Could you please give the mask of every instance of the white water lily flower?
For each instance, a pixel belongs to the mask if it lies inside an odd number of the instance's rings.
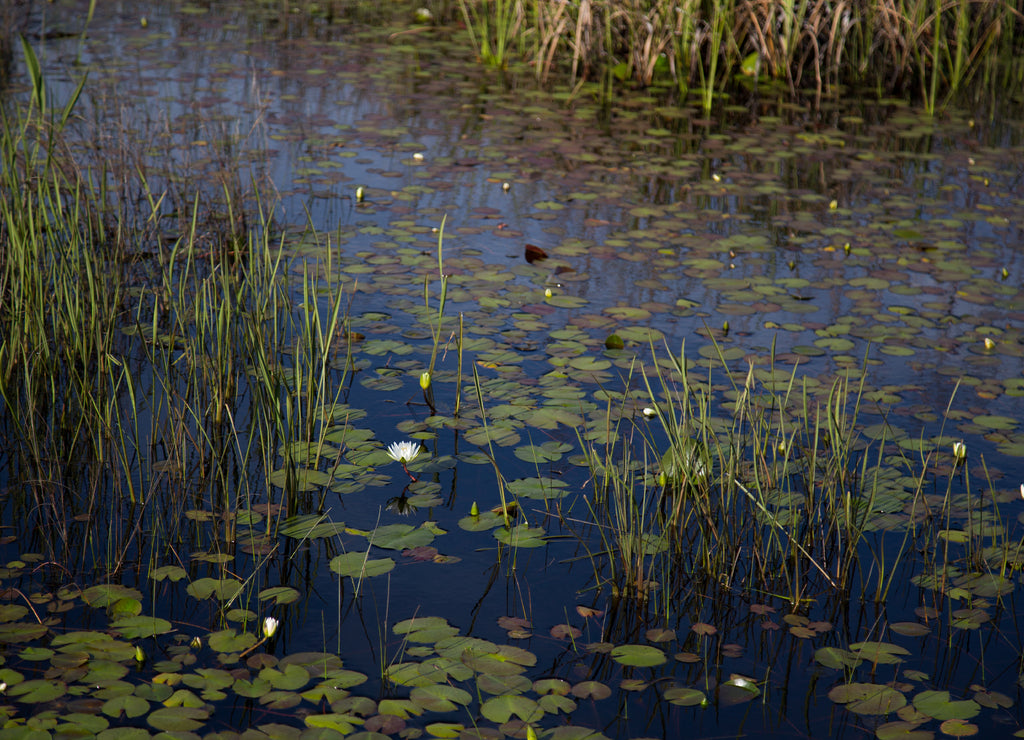
[[[956,461],[963,461],[966,457],[966,445],[961,441],[959,442],[953,442],[953,456]]]
[[[279,625],[279,621],[272,617],[266,617],[263,622],[263,632],[266,638],[271,638],[276,631]]]
[[[656,416],[657,412],[655,408],[651,407],[645,407],[642,411],[643,415],[647,418],[652,418]]]
[[[386,451],[390,458],[404,464],[410,462],[419,454],[420,448],[418,443],[410,441],[404,442],[396,442],[391,444]]]

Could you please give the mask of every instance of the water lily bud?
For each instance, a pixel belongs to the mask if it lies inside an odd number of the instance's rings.
[[[1022,499],[1024,499],[1024,484],[1021,484],[1020,489]]]
[[[780,441],[777,445],[777,453],[781,455],[786,455],[787,447],[784,441]]]
[[[198,636],[194,636],[190,642],[190,647],[199,650],[202,646],[202,639]]]
[[[843,249],[844,249],[844,253],[849,254],[851,247],[849,242],[848,242],[844,244]]]
[[[1008,278],[1010,273],[1006,267],[1003,267],[1001,271],[1001,277],[1004,281]]]
[[[279,624],[278,620],[272,617],[266,617],[263,622],[263,632],[266,638],[271,638],[277,630]]]
[[[730,325],[728,320],[727,320],[723,322],[723,326],[722,328],[724,333],[728,334],[730,327]]]
[[[474,516],[479,516],[479,510],[477,502],[474,501],[471,507],[470,515],[476,517]],[[1022,490],[1024,490],[1024,485],[1022,485]],[[1024,493],[1021,494],[1024,495]]]
[[[356,202],[363,202],[364,198],[364,189],[361,185],[356,188]]]
[[[962,462],[966,457],[966,446],[964,442],[960,441],[953,443],[953,457],[956,462]]]
[[[831,210],[836,210],[838,207],[838,200],[834,199],[830,201],[829,208]]]
[[[1,694],[5,693],[7,686],[6,682],[0,681],[0,694]]]
[[[991,350],[995,348],[996,344],[994,340],[989,337],[984,337],[984,346],[986,350]]]
[[[431,376],[429,372],[423,372],[419,378],[419,384],[422,389],[426,390],[430,387],[431,383]]]
[[[545,291],[545,298],[551,298],[553,294],[550,288],[546,288]]]
[[[140,24],[142,28],[147,28],[148,26],[148,20],[146,16],[142,16],[140,19]]]
[[[643,415],[648,418],[652,418],[656,416],[657,412],[655,408],[651,407],[645,407],[642,411]]]
[[[660,472],[657,478],[658,485],[664,487],[667,483],[667,478],[664,472]]]
[[[503,191],[508,192],[510,189],[510,183],[506,182],[505,181],[502,185],[502,187]]]
[[[134,649],[135,653],[135,658],[136,662],[141,663],[145,663],[146,655],[141,646],[136,645]]]

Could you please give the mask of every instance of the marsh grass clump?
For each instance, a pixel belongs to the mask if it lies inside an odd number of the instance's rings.
[[[228,214],[246,210],[246,234],[223,233],[221,250],[203,245],[206,217],[202,197],[194,193],[184,231],[167,246],[147,229],[138,230],[132,202],[119,205],[93,176],[104,169],[86,166],[76,110],[85,82],[83,78],[66,103],[54,104],[31,46],[22,45],[32,87],[26,100],[12,99],[2,112],[0,140],[3,186],[0,201],[0,397],[4,411],[1,432],[10,454],[6,480],[20,482],[8,505],[10,514],[27,522],[40,549],[57,562],[93,562],[112,573],[171,545],[192,520],[213,516],[225,524],[205,545],[214,549],[236,546],[236,512],[266,502],[263,491],[282,490],[279,513],[322,504],[323,492],[310,501],[310,471],[322,476],[339,464],[339,447],[326,440],[345,426],[336,414],[351,356],[336,340],[345,333],[347,297],[332,275],[330,242],[311,230],[303,238],[323,241],[324,260],[299,265],[284,258],[286,236],[275,227],[273,211],[232,201],[232,189],[224,190]],[[133,183],[158,219],[167,193],[148,191],[150,181],[140,173]],[[301,274],[298,292],[290,274]]]
[[[736,73],[742,78],[775,83],[793,93],[808,92],[820,103],[822,97],[851,85],[867,86],[892,93],[915,93],[932,112],[945,100],[971,88],[991,97],[1020,75],[1020,11],[1010,3],[944,2],[929,0],[876,0],[855,5],[812,0],[778,2],[766,0],[716,0],[712,2],[655,0],[587,0],[577,3],[539,3],[527,12],[521,3],[459,0],[470,41],[485,63],[504,67],[514,50],[531,65],[541,81],[565,74],[574,82],[601,81],[607,93],[616,81],[644,85],[668,81],[684,93],[696,89],[706,112]]]
[[[963,459],[942,462],[943,436],[916,445],[925,452],[916,460],[907,455],[885,423],[865,434],[860,416],[866,387],[864,371],[837,376],[830,385],[770,366],[731,373],[724,358],[698,365],[682,353],[658,352],[651,366],[633,368],[626,387],[639,389],[609,397],[607,444],[584,443],[592,490],[588,505],[599,546],[590,552],[597,586],[649,604],[653,614],[668,615],[678,594],[705,584],[751,596],[775,595],[798,609],[824,595],[885,602],[896,578],[918,569],[943,573],[958,556],[948,549],[948,538],[971,545],[954,570],[968,567],[980,577],[990,566],[980,565],[981,526],[971,533],[948,535],[969,505],[980,511],[969,516],[987,522],[986,503],[973,501],[968,482],[957,482]],[[934,557],[909,563],[914,550],[932,553]],[[946,493],[926,495],[927,489],[942,486]],[[967,494],[954,493],[966,485]]]

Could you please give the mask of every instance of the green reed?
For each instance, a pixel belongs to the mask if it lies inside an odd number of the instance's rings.
[[[674,593],[699,581],[727,589],[774,595],[798,607],[824,593],[885,601],[898,573],[906,573],[913,550],[934,552],[937,563],[925,562],[928,571],[942,571],[958,556],[949,550],[950,515],[954,488],[966,490],[956,498],[959,517],[965,501],[971,510],[970,486],[942,473],[942,453],[933,449],[917,463],[891,449],[896,432],[865,436],[861,429],[866,373],[845,374],[826,387],[770,365],[731,374],[722,356],[702,367],[678,354],[661,351],[650,366],[631,371],[624,394],[609,394],[607,442],[603,447],[580,440],[591,474],[592,498],[586,503],[600,550],[589,553],[598,586],[609,586],[613,594],[646,600],[657,593],[656,611],[670,610]],[[978,527],[966,533],[964,560],[1001,572],[1016,557],[1013,545],[991,527]],[[937,509],[923,495],[926,485],[945,485],[946,497]],[[896,512],[890,490],[893,479],[905,480]],[[643,401],[628,387],[635,377],[642,378]],[[983,555],[981,537],[995,538]],[[886,528],[898,526],[899,536],[885,536]]]
[[[486,65],[501,68],[507,67],[513,46],[522,45],[525,41],[520,35],[524,25],[525,10],[522,0],[459,0],[459,5],[472,46],[478,53],[480,58]]]
[[[545,82],[558,72],[574,84],[601,79],[609,89],[614,77],[647,86],[661,77],[671,77],[681,92],[698,87],[702,109],[710,111],[715,92],[727,85],[741,58],[755,52],[768,75],[793,94],[811,93],[819,105],[822,97],[849,85],[868,85],[887,95],[911,91],[913,81],[926,108],[932,111],[967,90],[972,79],[981,78],[980,90],[997,91],[996,80],[1020,79],[1024,69],[1018,41],[1024,18],[1010,2],[979,3],[968,0],[873,0],[856,6],[819,0],[726,0],[671,2],[664,0],[587,0],[577,3],[543,3],[524,14],[517,3],[460,0],[470,43],[485,63],[503,67],[511,47],[530,54],[537,79]]]
[[[298,471],[336,467],[335,452],[326,455],[327,439],[344,425],[337,412],[351,362],[351,347],[337,340],[346,336],[347,299],[333,275],[331,242],[307,228],[306,237],[321,243],[322,261],[302,264],[298,296],[289,276],[295,267],[284,257],[287,234],[277,233],[272,212],[239,201],[241,190],[224,187],[222,204],[232,223],[253,223],[243,235],[233,232],[212,247],[202,236],[209,221],[203,197],[197,192],[179,208],[182,233],[169,247],[147,227],[140,230],[130,202],[112,207],[108,192],[88,178],[91,172],[102,179],[103,167],[91,168],[77,145],[74,108],[85,84],[83,79],[66,104],[55,107],[31,47],[23,45],[32,86],[30,97],[4,107],[0,131],[2,259],[0,265],[0,382],[5,442],[15,452],[11,478],[30,482],[10,505],[35,524],[57,562],[86,555],[116,572],[148,551],[176,549],[192,525],[211,515],[223,525],[211,547],[235,542],[237,513],[283,489],[281,513],[322,506],[326,490],[299,502],[310,488]],[[140,169],[134,182],[156,220],[169,192],[154,192]],[[155,253],[158,260],[136,261],[135,254]]]

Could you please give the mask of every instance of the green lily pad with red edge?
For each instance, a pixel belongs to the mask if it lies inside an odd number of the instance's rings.
[[[615,647],[611,652],[611,658],[620,664],[637,667],[651,667],[665,663],[667,658],[664,652],[658,648],[648,645],[628,644]]]
[[[890,687],[879,684],[861,683],[849,683],[834,687],[828,694],[829,699],[836,703],[843,704],[852,712],[864,715],[882,715],[894,712],[907,704],[906,697],[900,692]]]

